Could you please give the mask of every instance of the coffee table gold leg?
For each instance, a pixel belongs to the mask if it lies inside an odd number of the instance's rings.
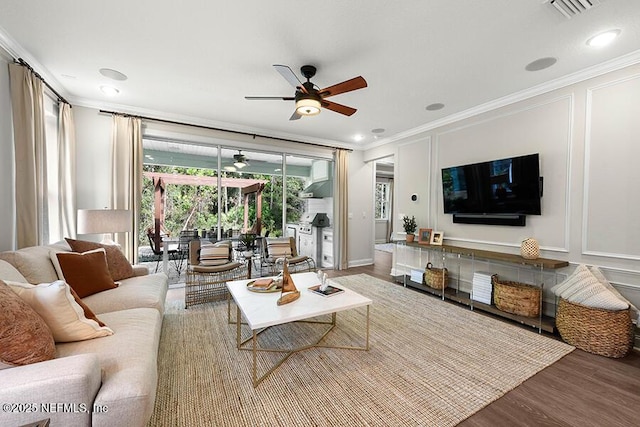
[[[259,383],[259,382],[257,378],[257,366],[256,368],[257,362],[257,335],[255,330],[252,331],[253,336],[252,338],[253,368],[253,383],[254,389]]]
[[[240,308],[241,307],[237,306],[236,315],[236,331],[237,345],[237,349],[241,349],[241,323],[239,320],[241,315],[240,312]]]
[[[366,305],[367,309],[366,330],[366,344],[365,349],[366,347],[366,351],[369,351],[369,342],[370,322],[370,305]]]

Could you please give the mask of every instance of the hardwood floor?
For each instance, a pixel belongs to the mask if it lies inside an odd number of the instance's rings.
[[[623,359],[612,359],[595,355],[577,349],[571,353],[523,383],[460,424],[465,427],[536,426],[633,426],[640,425],[640,352],[636,349]],[[374,264],[370,266],[356,267],[340,271],[333,270],[327,271],[328,276],[333,277],[363,273],[391,282],[391,254],[375,250]]]

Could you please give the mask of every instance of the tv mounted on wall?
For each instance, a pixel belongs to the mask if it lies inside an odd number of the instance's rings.
[[[541,196],[542,182],[539,172],[539,154],[534,154],[451,167],[442,169],[442,177],[444,208],[444,212],[448,214],[454,214],[454,222],[486,223],[510,225],[524,225],[524,215],[541,215]],[[496,222],[486,221],[487,218],[496,218]],[[519,221],[508,221],[509,217],[517,218]],[[470,218],[469,221],[459,220],[465,218]]]

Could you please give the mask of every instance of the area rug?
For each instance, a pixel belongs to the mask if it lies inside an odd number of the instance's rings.
[[[150,426],[452,426],[465,419],[573,350],[571,346],[524,328],[504,322],[364,274],[331,279],[339,286],[345,286],[372,299],[370,326],[370,351],[316,348],[295,354],[254,389],[251,380],[251,352],[237,350],[235,346],[235,326],[227,324],[227,302],[210,303],[184,309],[182,300],[167,305],[159,353],[159,380],[155,407]],[[338,313],[336,327],[325,340],[335,345],[362,344],[366,309],[360,308]],[[270,329],[261,336],[262,344],[302,343],[320,333],[317,325],[295,324]],[[275,355],[260,356],[258,369],[265,372]]]
[[[376,244],[375,246],[375,250],[383,251],[384,252],[393,253],[393,249],[395,245],[394,243],[386,243],[382,244]]]

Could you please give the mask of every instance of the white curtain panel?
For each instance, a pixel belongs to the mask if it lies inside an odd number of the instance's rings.
[[[138,218],[141,206],[143,154],[142,141],[141,122],[139,118],[117,115],[113,115],[112,150],[112,169],[113,173],[111,193],[112,209],[126,209],[133,212],[131,228],[132,232],[128,233],[115,233],[115,241],[121,245],[123,252],[131,262],[137,262],[138,242],[137,236],[138,224]]]
[[[16,233],[17,243],[17,248],[39,245],[44,243],[44,213],[47,209],[46,192],[47,187],[46,170],[45,119],[43,83],[31,70],[17,63],[11,63],[9,67],[13,124],[15,152]]]
[[[340,270],[348,268],[348,179],[348,159],[349,151],[342,149],[337,149],[335,154],[336,174],[335,172],[336,186],[336,191],[333,193],[338,195],[335,199],[335,205],[337,221],[334,221],[334,238],[337,238],[338,243],[337,248],[337,252],[334,257],[334,267]]]
[[[60,240],[67,236],[76,239],[76,148],[75,125],[71,105],[61,102],[59,106],[58,119],[58,177],[60,196],[60,202],[58,206],[59,229],[61,234],[56,240]]]

